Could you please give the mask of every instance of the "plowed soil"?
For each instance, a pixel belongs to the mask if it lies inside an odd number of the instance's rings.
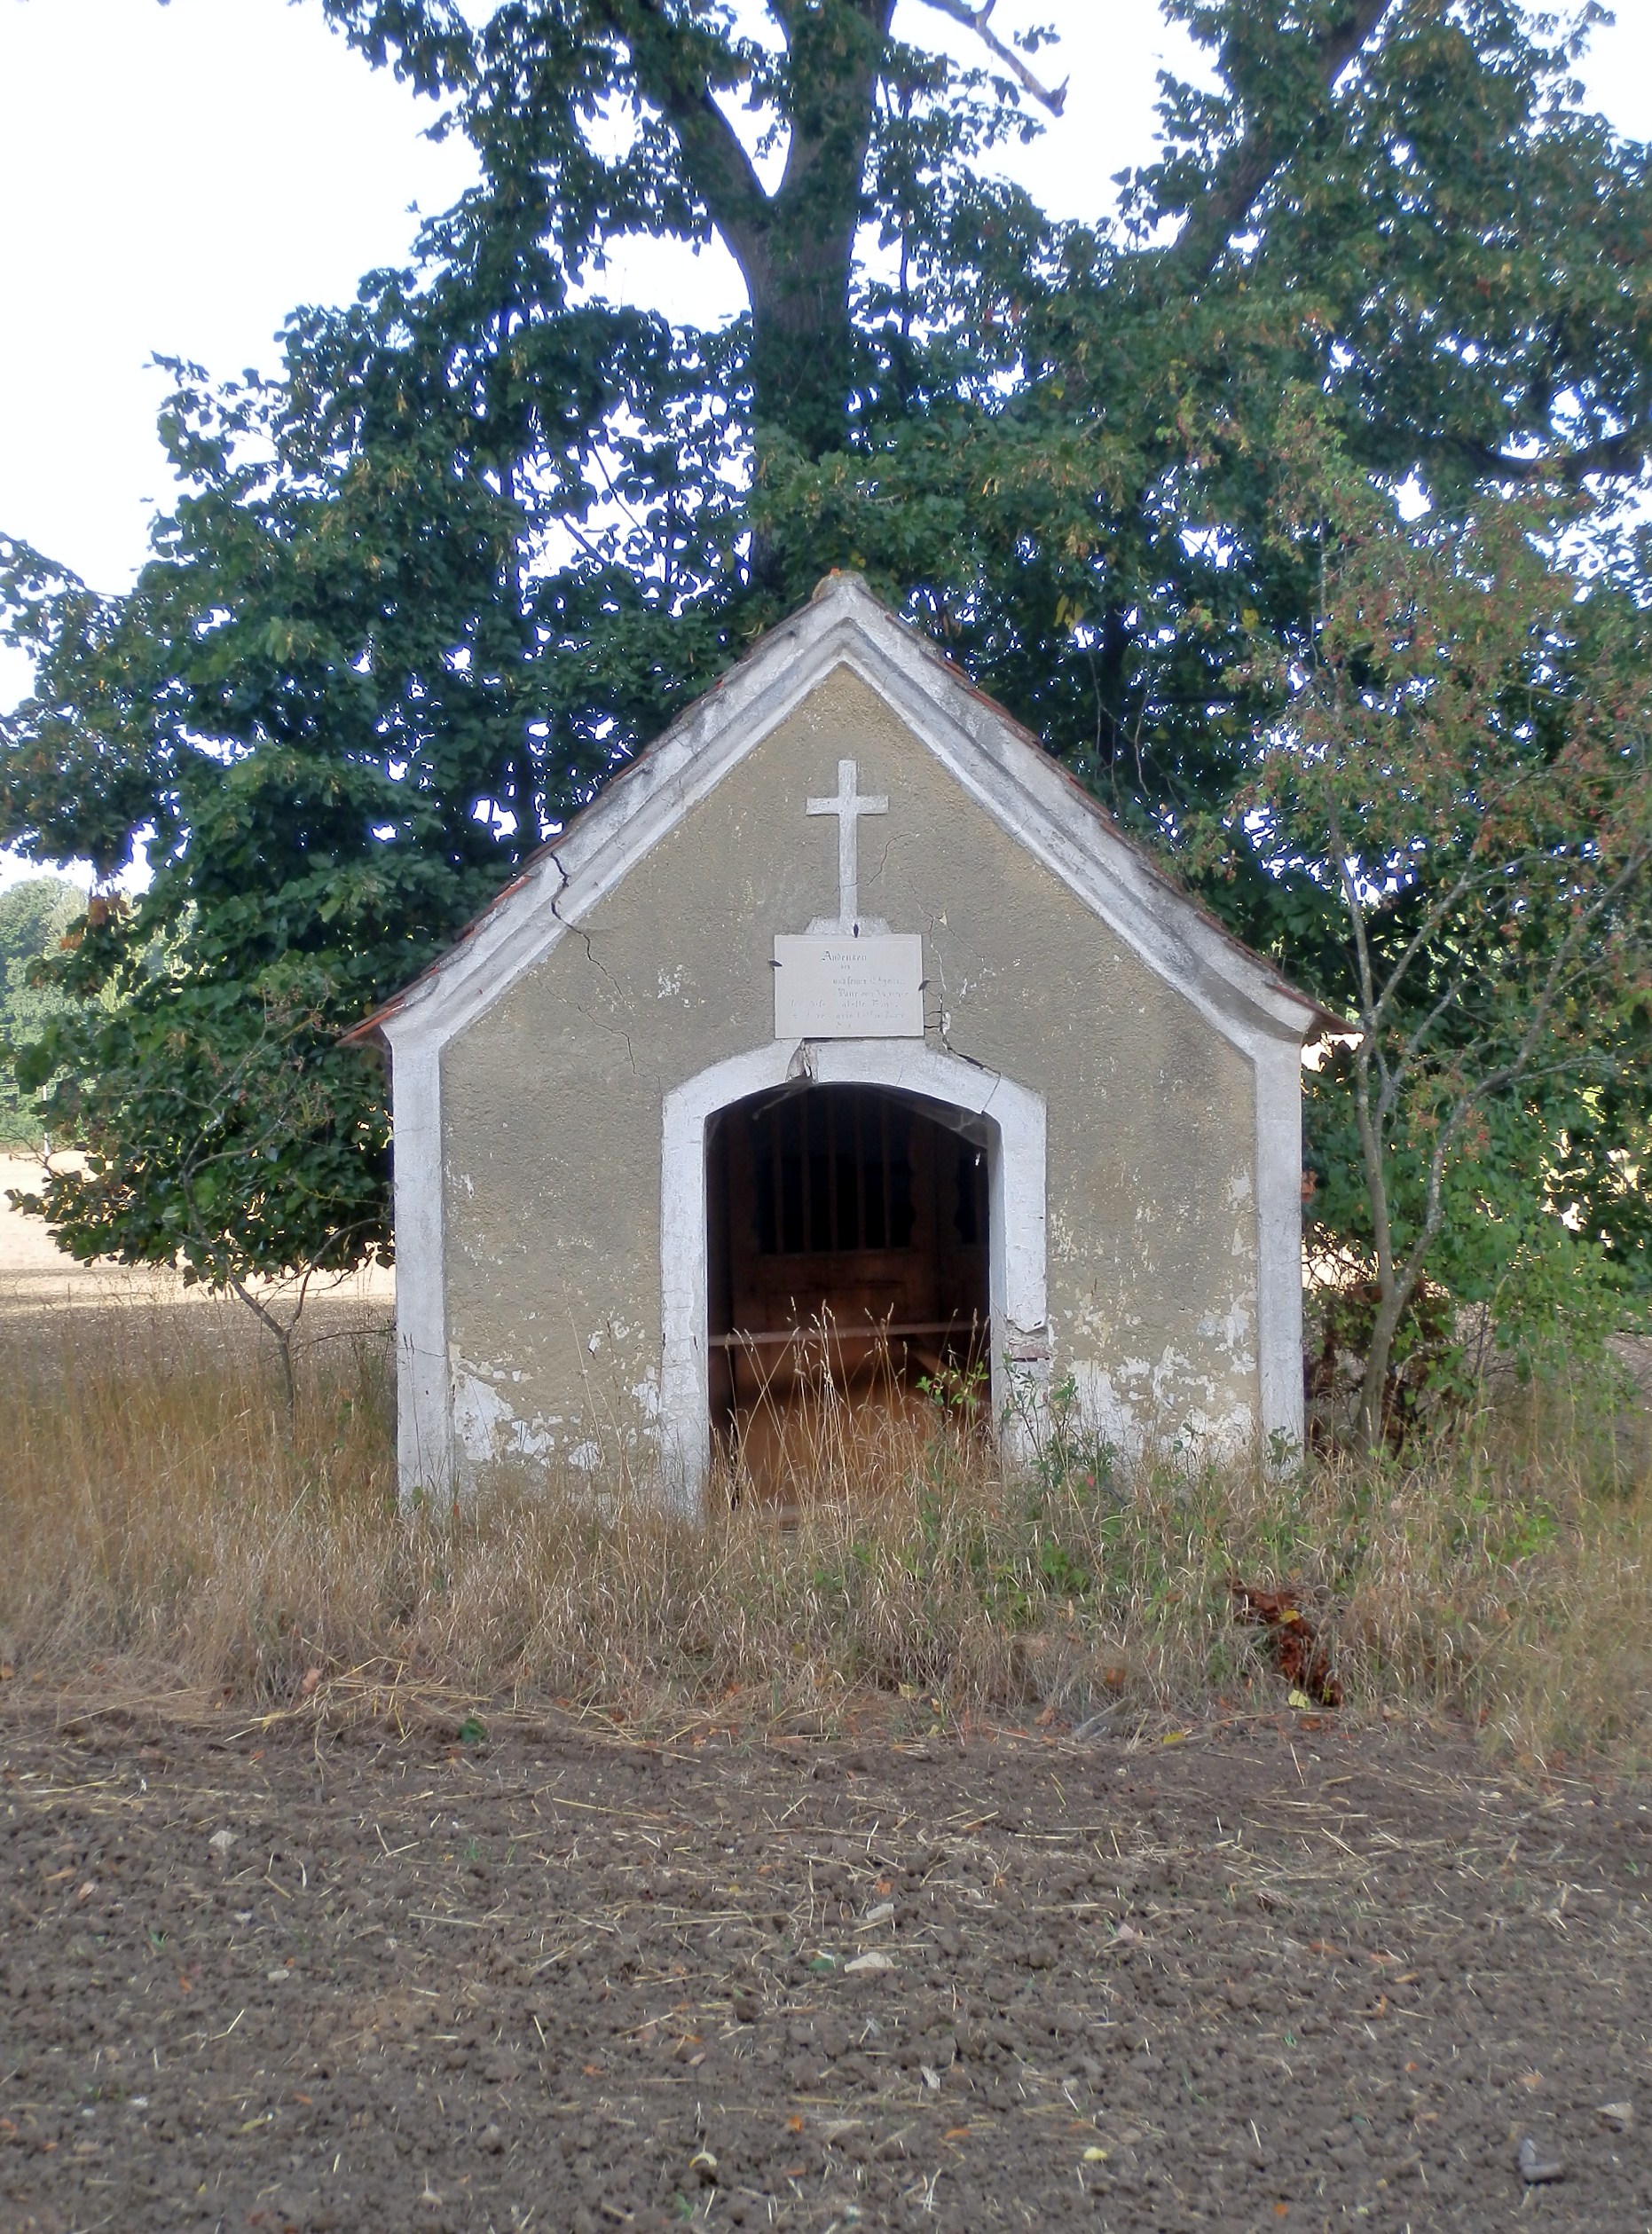
[[[9,2230],[602,2230],[631,2227],[1242,2229],[1652,2227],[1652,1814],[1631,1790],[1496,1775],[1455,1740],[1239,1721],[1074,1742],[1041,1734],[868,1745],[728,1737],[654,1745],[574,1725],[387,1734],[382,1726],[276,1732],[91,1718],[69,1726],[16,1705],[0,1722],[0,1852],[7,1911],[0,1953],[0,2223]],[[1527,2185],[1516,2153],[1528,2136],[1554,2180]]]

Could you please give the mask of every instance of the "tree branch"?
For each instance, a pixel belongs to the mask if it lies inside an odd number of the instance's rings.
[[[1051,114],[1059,117],[1064,112],[1068,80],[1053,89],[1047,88],[1022,59],[991,31],[988,22],[996,0],[982,0],[980,6],[972,9],[966,0],[924,0],[924,4],[948,16],[974,34],[988,50],[1016,77],[1025,90]]]
[[[751,287],[752,269],[763,260],[770,201],[742,143],[713,98],[706,74],[683,30],[665,14],[659,0],[605,0],[601,14],[613,33],[625,43],[641,91],[666,117],[674,129],[691,181]]]
[[[1621,869],[1579,914],[1554,956],[1527,1025],[1509,1059],[1459,1094],[1437,1132],[1429,1163],[1424,1223],[1413,1244],[1397,1286],[1401,1310],[1409,1300],[1444,1219],[1443,1175],[1449,1151],[1475,1110],[1484,1102],[1525,1078],[1532,1070],[1533,1059],[1555,1010],[1571,982],[1569,965],[1587,942],[1594,926],[1622,891],[1645,872],[1652,848],[1637,847]]]
[[[1495,444],[1453,437],[1442,437],[1443,444],[1491,477],[1528,486],[1556,482],[1573,488],[1592,476],[1638,473],[1643,470],[1652,449],[1651,423],[1625,430],[1567,452],[1523,458],[1510,457]]]
[[[1277,144],[1269,117],[1259,114],[1247,123],[1238,143],[1219,161],[1209,191],[1197,207],[1189,210],[1186,225],[1167,255],[1168,264],[1202,279],[1209,274],[1265,185],[1295,148]],[[1395,5],[1397,0],[1350,0],[1340,18],[1310,42],[1315,75],[1326,91]]]
[[[1466,960],[1458,964],[1451,973],[1444,991],[1402,1042],[1396,1083],[1403,1083],[1412,1064],[1420,1055],[1424,1042],[1435,1027],[1456,1003],[1466,981],[1468,965]]]
[[[1396,1003],[1401,987],[1412,964],[1465,898],[1476,889],[1492,884],[1522,863],[1501,861],[1486,869],[1476,866],[1475,850],[1471,850],[1467,865],[1459,874],[1452,885],[1427,906],[1412,934],[1389,967],[1374,1001],[1373,1023],[1381,1023]],[[1489,786],[1483,796],[1495,801],[1499,795]]]

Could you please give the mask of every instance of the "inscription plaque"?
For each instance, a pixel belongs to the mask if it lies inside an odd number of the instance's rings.
[[[777,935],[775,940],[775,1034],[777,1039],[821,1038],[923,1037],[922,937],[918,933]]]

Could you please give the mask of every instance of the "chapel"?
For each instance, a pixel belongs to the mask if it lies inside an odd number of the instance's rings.
[[[601,791],[431,969],[350,1036],[389,1048],[393,1105],[400,1484],[405,1496],[474,1485],[493,1467],[591,1475],[616,1459],[686,1509],[699,1509],[722,1453],[760,1483],[806,1400],[903,1404],[923,1384],[977,1388],[993,1421],[1026,1424],[1055,1385],[1093,1431],[1125,1452],[1176,1436],[1225,1452],[1296,1448],[1302,1437],[1300,1058],[1323,1012],[1175,885],[1015,721],[851,575],[834,575]]]

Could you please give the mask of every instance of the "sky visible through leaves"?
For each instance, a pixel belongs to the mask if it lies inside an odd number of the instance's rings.
[[[149,517],[170,498],[153,418],[169,383],[150,361],[160,352],[195,358],[217,378],[274,362],[276,329],[297,303],[349,300],[363,271],[405,257],[419,210],[434,213],[453,201],[475,174],[468,148],[423,138],[430,107],[345,49],[315,8],[279,0],[15,0],[0,13],[0,185],[7,208],[29,213],[0,243],[0,292],[12,333],[35,338],[0,358],[0,523],[108,592],[126,586],[142,561]],[[1005,165],[1054,215],[1089,216],[1112,205],[1112,174],[1152,153],[1156,71],[1166,63],[1191,75],[1199,67],[1184,36],[1163,23],[1156,0],[1005,0],[995,25],[1004,34],[1047,21],[1063,35],[1039,67],[1071,83],[1066,114],[1031,148],[1006,150]],[[604,287],[700,323],[736,313],[742,303],[737,277],[726,254],[636,241],[612,260]],[[1628,0],[1583,67],[1585,97],[1628,135],[1652,138],[1652,10]],[[906,0],[895,28],[940,44],[950,28],[935,12]],[[0,706],[25,695],[28,670],[20,656],[0,650]],[[0,853],[0,885],[33,871]]]

